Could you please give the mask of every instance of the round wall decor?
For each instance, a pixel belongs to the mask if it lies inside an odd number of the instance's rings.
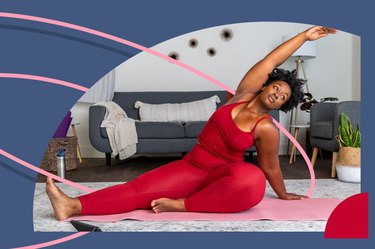
[[[212,47],[207,49],[207,54],[211,57],[215,56],[217,52],[215,48]]]
[[[196,48],[198,45],[198,40],[194,38],[193,38],[189,40],[189,47],[194,48]]]
[[[225,28],[221,31],[220,35],[221,39],[225,41],[228,41],[232,39],[233,37],[233,32],[232,30],[228,28]]]
[[[178,53],[174,51],[172,52],[171,52],[167,55],[171,58],[177,60],[179,60],[180,57]]]

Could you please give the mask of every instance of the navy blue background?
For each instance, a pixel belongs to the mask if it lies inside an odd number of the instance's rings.
[[[31,1],[3,0],[0,4],[0,12],[10,12],[44,17],[72,23],[108,33],[149,47],[163,41],[188,32],[214,26],[243,22],[270,21],[295,22],[329,26],[361,36],[362,131],[363,135],[362,158],[362,192],[369,192],[370,221],[374,218],[371,210],[373,206],[371,177],[374,173],[370,152],[373,148],[369,142],[375,140],[371,128],[370,100],[374,84],[371,72],[374,55],[374,30],[371,25],[373,14],[370,7],[358,2],[352,3],[320,1],[233,1],[128,1],[82,1],[66,0],[62,1],[35,0]],[[51,25],[0,17],[0,73],[5,72],[21,73],[39,75],[68,81],[89,87],[109,71],[140,51],[118,43],[76,31]],[[61,119],[83,93],[79,91],[56,85],[33,81],[0,78],[0,104],[1,108],[0,137],[0,148],[34,165],[39,165],[48,142]],[[332,248],[333,246],[367,248],[371,240],[325,240],[322,233],[95,233],[52,247],[57,248],[124,248],[128,247],[147,248],[188,248],[205,245],[211,248],[253,248],[257,247],[266,248],[284,247],[293,248]],[[71,233],[34,233],[32,212],[36,173],[0,155],[0,217],[0,248],[24,246],[40,243],[66,236]],[[370,236],[373,236],[373,222],[370,222]]]

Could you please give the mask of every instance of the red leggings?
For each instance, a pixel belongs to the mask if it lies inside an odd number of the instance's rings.
[[[189,153],[181,160],[172,162],[141,175],[132,181],[103,189],[83,196],[78,197],[82,205],[82,210],[81,215],[99,215],[121,213],[128,212],[137,209],[151,209],[151,201],[162,197],[174,199],[185,198],[185,207],[187,211],[196,212],[237,212],[246,210],[254,206],[260,202],[264,196],[266,181],[264,174],[259,168],[251,164],[243,162],[239,162],[227,163],[215,157],[208,152],[200,145],[196,145],[193,150]]]

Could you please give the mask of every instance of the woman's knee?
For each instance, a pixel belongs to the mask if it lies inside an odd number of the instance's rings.
[[[257,167],[253,165],[246,165],[244,166],[240,166],[233,175],[232,181],[234,193],[237,193],[239,199],[241,199],[241,209],[244,210],[248,209],[258,204],[263,198],[265,193],[266,185],[266,178],[262,170]]]
[[[261,184],[259,185],[265,186],[266,180],[266,178],[262,170],[257,167],[257,166],[247,163],[240,163],[236,165],[233,165],[233,167],[231,167],[231,176],[237,180],[236,182],[238,182],[250,187],[254,185]]]

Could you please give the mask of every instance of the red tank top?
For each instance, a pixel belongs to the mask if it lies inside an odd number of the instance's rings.
[[[216,156],[228,162],[237,161],[243,161],[243,156],[246,150],[254,145],[254,131],[258,123],[265,118],[271,118],[271,116],[265,116],[257,120],[251,132],[245,132],[238,128],[232,117],[232,109],[236,106],[245,102],[239,102],[231,104],[225,105],[218,108],[208,121],[198,138],[199,143],[210,152]]]

